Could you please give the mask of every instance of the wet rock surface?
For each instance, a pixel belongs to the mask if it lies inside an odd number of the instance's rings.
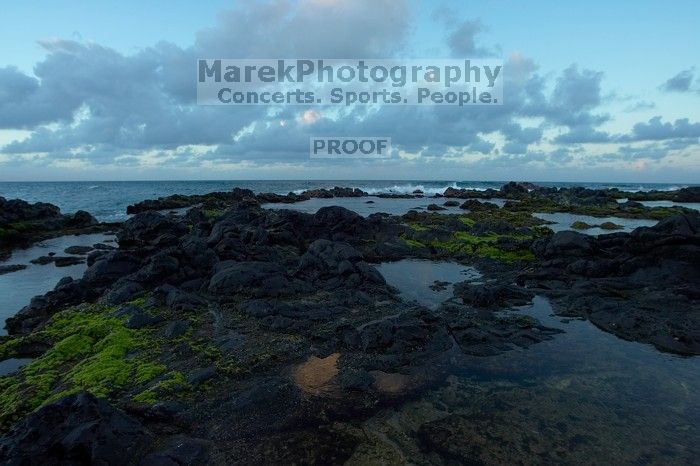
[[[625,339],[648,342],[664,350],[685,354],[700,354],[700,261],[700,215],[682,215],[663,220],[653,227],[638,228],[629,234],[621,233],[589,237],[573,232],[561,232],[533,243],[533,251],[541,259],[534,273],[524,274],[518,279],[530,289],[551,296],[556,304],[556,311],[564,315],[585,317],[600,327]]]
[[[104,231],[110,227],[102,225],[90,214],[84,211],[79,211],[73,214],[62,214],[59,208],[49,203],[31,203],[18,199],[9,200],[0,196],[0,258],[14,247],[25,247],[36,241],[69,233],[83,233]]]
[[[0,266],[0,275],[14,272],[25,269],[28,265],[20,264],[15,264],[11,265],[4,265]]]
[[[199,196],[174,196],[129,207],[134,216],[121,226],[116,250],[108,247],[71,249],[72,257],[48,257],[47,262],[86,260],[89,267],[81,279],[64,279],[51,291],[35,298],[7,323],[10,336],[0,341],[2,358],[31,353],[37,359],[0,384],[7,401],[0,414],[0,455],[20,465],[24,461],[60,464],[61,459],[123,465],[125,457],[143,459],[144,464],[339,463],[360,460],[369,438],[357,425],[387,408],[415,398],[428,388],[445,383],[455,359],[497,357],[553,340],[562,332],[518,312],[502,312],[530,304],[536,294],[551,297],[557,314],[588,319],[607,332],[677,353],[700,354],[700,269],[700,216],[688,214],[670,216],[654,227],[593,237],[570,231],[553,234],[528,209],[555,204],[583,210],[615,205],[618,193],[606,190],[560,189],[513,183],[490,193],[451,189],[443,195],[464,200],[460,215],[416,211],[400,216],[374,214],[366,218],[341,207],[324,207],[314,214],[260,208],[260,202],[293,202],[310,198],[361,197],[367,194],[346,187],[280,196],[243,190]],[[484,278],[454,284],[453,297],[433,310],[404,300],[375,267],[379,261],[406,259],[453,260],[476,267]],[[461,413],[421,422],[414,432],[419,444],[442,462],[462,463],[469,458],[483,459],[482,434],[469,423],[479,414]],[[165,215],[156,210],[192,207],[181,217]],[[495,196],[511,200],[502,208],[484,201]],[[443,291],[449,281],[425,284]],[[122,459],[108,455],[123,451]],[[634,207],[633,215],[647,208]]]

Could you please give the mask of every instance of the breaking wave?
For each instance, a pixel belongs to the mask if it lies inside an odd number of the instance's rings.
[[[421,184],[407,184],[378,187],[355,186],[371,195],[380,194],[409,194],[420,191],[426,194],[434,195],[435,194],[441,194],[449,187],[460,189],[456,182],[447,185],[437,186],[432,186]]]

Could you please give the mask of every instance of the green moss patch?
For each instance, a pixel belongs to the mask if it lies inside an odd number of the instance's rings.
[[[534,260],[534,256],[527,247],[512,249],[500,246],[499,240],[503,238],[507,238],[519,241],[530,240],[532,237],[521,235],[505,235],[489,234],[477,236],[466,232],[456,232],[453,236],[453,240],[447,241],[432,240],[431,244],[435,249],[448,251],[452,253],[460,253],[490,258],[497,260],[510,262],[518,260]]]
[[[164,376],[157,384],[144,390],[132,398],[139,403],[153,404],[157,401],[165,396],[169,395],[176,391],[181,391],[190,387],[186,382],[184,374],[178,371],[171,371]]]
[[[456,255],[466,255],[508,262],[535,260],[529,247],[533,240],[552,233],[548,228],[540,226],[542,221],[522,212],[511,212],[502,209],[487,212],[472,212],[458,218],[464,226],[464,231],[447,233],[439,222],[447,220],[426,217],[425,221],[434,223],[409,225],[410,229],[398,237],[408,246],[416,249],[429,248],[439,254]],[[508,233],[495,233],[504,230],[504,224],[511,230],[517,229]],[[425,232],[435,232],[427,236]]]
[[[50,345],[50,349],[14,374],[0,378],[0,429],[4,429],[20,418],[43,404],[80,390],[86,390],[97,396],[113,398],[137,386],[147,384],[166,372],[167,368],[153,359],[159,351],[154,351],[158,345],[149,331],[128,329],[124,325],[124,319],[111,316],[112,308],[96,305],[83,305],[56,314],[44,328],[25,338],[41,340]],[[4,342],[3,347],[7,348],[22,343],[21,338]]]

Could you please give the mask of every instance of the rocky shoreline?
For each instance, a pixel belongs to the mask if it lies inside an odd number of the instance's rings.
[[[62,214],[59,208],[49,203],[36,203],[32,204],[19,199],[10,200],[0,197],[0,260],[5,260],[14,248],[25,248],[38,241],[64,235],[95,233],[109,231],[119,225],[100,223],[88,212],[80,210],[70,215]]]
[[[536,294],[551,298],[556,314],[585,319],[620,338],[654,345],[659,350],[689,356],[700,354],[700,213],[683,207],[644,207],[639,200],[700,201],[700,187],[669,192],[636,193],[578,188],[546,188],[524,183],[507,183],[499,190],[474,191],[449,188],[433,199],[435,207],[400,215],[373,214],[365,218],[343,207],[323,207],[313,214],[263,208],[264,203],[292,203],[317,198],[369,197],[367,193],[351,188],[320,189],[298,194],[258,194],[242,189],[196,196],[172,196],[129,206],[130,219],[120,225],[100,225],[86,212],[65,217],[53,206],[0,199],[0,240],[7,249],[66,231],[117,231],[118,248],[88,251],[87,270],[81,279],[62,279],[53,290],[34,299],[6,323],[10,336],[0,338],[0,359],[32,356],[33,361],[16,373],[0,378],[0,456],[9,464],[53,464],[82,463],[123,464],[344,463],[367,438],[353,423],[390,406],[402,403],[445,378],[450,359],[459,354],[486,357],[524,349],[556,337],[559,332],[530,317],[498,312],[529,303]],[[375,268],[378,263],[403,259],[451,260],[477,268],[484,277],[479,283],[456,283],[453,298],[433,310],[405,301]],[[594,237],[571,231],[553,232],[532,212],[554,212],[660,220],[656,226]],[[426,421],[419,434],[428,443],[438,443]],[[463,211],[457,214],[438,212],[441,206],[458,202]],[[182,216],[163,214],[163,210],[186,209]],[[486,201],[493,198],[506,199],[504,207]],[[458,461],[450,452],[442,461]]]

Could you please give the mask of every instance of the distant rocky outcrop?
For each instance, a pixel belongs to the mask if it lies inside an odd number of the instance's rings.
[[[10,200],[0,197],[0,250],[6,250],[21,245],[26,245],[32,242],[66,232],[84,231],[97,227],[98,222],[90,213],[80,210],[73,214],[62,214],[57,206],[46,203],[30,203],[18,199]]]

